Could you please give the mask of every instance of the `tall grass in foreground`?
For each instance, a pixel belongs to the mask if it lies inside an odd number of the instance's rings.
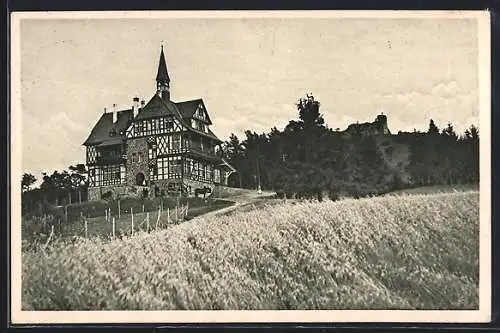
[[[47,252],[23,253],[22,298],[24,309],[68,309],[79,310],[102,309],[132,309],[155,310],[182,309],[478,309],[479,192],[443,194],[388,197],[332,202],[310,202],[275,205],[258,210],[207,219],[199,218],[153,234],[141,233],[129,238],[108,242],[97,239],[80,241],[75,244],[56,245]]]

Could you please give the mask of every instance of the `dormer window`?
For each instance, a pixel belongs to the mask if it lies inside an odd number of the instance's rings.
[[[192,127],[199,131],[205,132],[206,131],[205,126],[205,124],[201,121],[193,119],[191,119],[191,121]]]
[[[202,105],[200,104],[198,107],[197,112],[197,116],[203,119],[204,117],[204,113]]]

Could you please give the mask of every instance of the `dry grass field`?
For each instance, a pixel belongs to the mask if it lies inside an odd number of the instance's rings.
[[[291,202],[260,206],[255,210],[234,211],[230,214],[201,216],[168,229],[150,233],[141,233],[118,240],[84,239],[71,243],[55,243],[45,251],[25,252],[22,259],[22,301],[24,310],[57,310],[140,309],[144,310],[199,309],[478,309],[479,251],[479,194],[476,190],[464,192],[377,197],[368,199],[316,202]]]

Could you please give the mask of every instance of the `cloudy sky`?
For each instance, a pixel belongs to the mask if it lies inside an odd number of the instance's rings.
[[[172,83],[172,99],[176,101],[203,98],[214,123],[213,130],[221,139],[227,139],[231,132],[241,136],[247,128],[261,133],[275,126],[281,129],[298,115],[293,103],[310,91],[321,103],[321,110],[329,127],[345,129],[350,123],[372,121],[380,111],[387,114],[390,129],[394,134],[401,130],[425,129],[432,117],[441,128],[451,121],[459,132],[472,124],[478,124],[478,38],[477,21],[470,19],[318,19],[298,18],[266,19],[68,19],[22,20],[20,34],[22,134],[22,169],[40,178],[43,171],[63,170],[72,164],[84,162],[85,154],[82,144],[106,106],[110,111],[114,102],[121,108],[130,108],[134,95],[149,100],[155,92],[155,79],[161,42],[165,45],[167,63]]]

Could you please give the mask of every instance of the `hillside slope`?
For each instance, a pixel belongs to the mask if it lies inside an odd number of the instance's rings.
[[[173,309],[478,309],[479,231],[479,192],[382,197],[368,199],[318,202],[282,203],[246,212],[236,212],[223,216],[199,218],[153,234],[141,233],[133,237],[107,242],[96,239],[69,244],[57,244],[47,252],[23,253],[22,300],[24,310],[69,309],[75,310],[120,309],[162,310]]]

